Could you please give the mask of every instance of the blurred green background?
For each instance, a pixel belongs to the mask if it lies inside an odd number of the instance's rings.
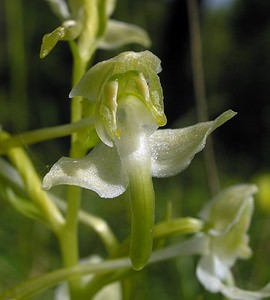
[[[270,234],[270,101],[270,0],[203,0],[199,2],[206,90],[210,120],[229,108],[238,112],[237,116],[217,130],[213,136],[216,159],[222,188],[238,183],[247,182],[258,183],[262,190],[256,197],[256,208],[250,232],[251,236],[250,242],[254,252],[252,259],[248,261],[239,261],[234,269],[238,284],[244,288],[254,289],[263,285],[270,280],[269,238]],[[69,97],[72,60],[67,42],[59,43],[50,55],[43,60],[38,57],[43,35],[55,29],[60,23],[50,10],[45,0],[0,0],[0,124],[3,129],[15,134],[38,128],[69,123]],[[190,56],[189,28],[186,0],[119,0],[113,18],[138,25],[147,30],[152,40],[151,51],[161,58],[163,70],[160,75],[165,97],[164,103],[169,127],[187,126],[197,123]],[[0,198],[0,291],[28,277],[60,267],[60,259],[56,241],[47,229],[19,215],[4,200]],[[146,269],[137,282],[138,288],[133,299],[183,300],[224,299],[219,295],[209,294],[198,284],[194,273],[197,257],[180,258],[157,264]],[[157,197],[157,220],[162,220],[168,199],[172,203],[174,216],[196,216],[203,205],[210,198],[202,154],[198,154],[188,169],[174,178],[154,180]],[[91,192],[84,192],[84,208],[105,218],[122,240],[129,232],[129,212],[124,196],[113,200],[99,199]],[[41,176],[45,174],[53,163],[61,156],[68,155],[69,138],[62,138],[26,148]],[[82,258],[92,252],[104,254],[104,250],[95,233],[81,226],[80,237]],[[143,50],[135,44],[115,51],[97,51],[95,62],[111,57],[123,50]],[[52,299],[53,291],[48,291],[34,299]]]

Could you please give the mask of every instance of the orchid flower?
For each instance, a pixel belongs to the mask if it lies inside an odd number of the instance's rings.
[[[110,18],[114,11],[116,4],[115,0],[90,1],[74,0],[69,0],[69,6],[65,0],[47,0],[53,11],[62,21],[61,26],[57,27],[53,32],[46,34],[43,38],[43,42],[41,47],[40,56],[42,58],[46,57],[56,45],[60,41],[72,41],[78,38],[78,47],[82,50],[83,56],[89,56],[89,52],[92,52],[94,48],[107,49],[114,49],[125,45],[129,43],[135,43],[147,48],[151,45],[150,39],[146,31],[138,26],[119,21],[114,20]]]
[[[222,293],[225,297],[235,300],[257,300],[270,296],[270,284],[258,291],[249,291],[241,289],[235,286],[233,275],[231,269],[238,258],[245,259],[249,258],[252,252],[248,244],[249,238],[247,234],[250,224],[253,211],[253,194],[257,192],[257,186],[249,184],[241,184],[226,189],[220,193],[211,201],[205,206],[200,215],[205,222],[205,232],[197,235],[193,239],[198,241],[192,245],[198,251],[200,250],[202,255],[198,263],[196,272],[198,280],[208,290],[213,293]]]
[[[109,60],[99,63],[89,70],[77,85],[71,90],[70,96],[82,96],[95,103],[95,125],[96,131],[101,141],[86,157],[74,159],[63,157],[55,164],[44,178],[43,187],[47,189],[60,184],[76,185],[96,192],[102,198],[114,198],[125,192],[129,186],[131,202],[131,231],[130,256],[134,269],[141,269],[147,261],[152,251],[152,230],[154,222],[154,193],[152,177],[166,177],[176,175],[188,166],[196,153],[203,149],[208,135],[215,129],[234,116],[235,112],[227,111],[213,121],[201,123],[182,129],[171,129],[157,130],[159,126],[166,125],[166,118],[164,114],[162,89],[157,75],[161,70],[160,61],[155,55],[148,51],[141,52],[125,52]]]

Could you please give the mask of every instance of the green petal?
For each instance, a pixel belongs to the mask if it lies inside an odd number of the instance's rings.
[[[147,32],[138,26],[131,24],[127,24],[127,23],[114,20],[109,20],[106,31],[105,35],[102,39],[99,44],[99,48],[107,50],[115,49],[119,47],[123,46],[127,44],[134,43],[141,45],[146,48],[150,48],[151,42]]]
[[[115,148],[108,147],[101,143],[101,144],[95,147],[86,157],[75,159],[64,157],[57,162],[46,175],[43,180],[43,188],[49,189],[53,186],[63,184],[79,186],[83,188],[89,189],[99,194],[100,197],[107,198],[115,198],[126,191],[128,184],[128,180],[124,170],[123,169],[120,158]]]
[[[102,91],[103,85],[112,77],[117,74],[124,74],[130,71],[136,71],[139,73],[144,73],[148,74],[150,69],[151,74],[148,77],[152,76],[153,71],[156,74],[161,71],[160,62],[159,58],[153,54],[149,51],[137,52],[127,51],[123,52],[117,56],[105,61],[100,62],[91,68],[83,77],[78,84],[74,87],[70,93],[70,97],[78,96],[82,96],[94,102],[96,102],[100,96],[99,96]]]
[[[188,166],[195,155],[205,147],[206,140],[210,133],[211,133],[218,127],[233,117],[236,113],[230,110],[228,110],[213,121],[201,123],[181,129],[165,129],[156,131],[149,139],[152,155],[152,175],[155,177],[169,177],[178,174]]]
[[[224,235],[230,230],[232,226],[238,223],[245,205],[245,203],[249,201],[257,191],[257,187],[252,184],[239,184],[234,186],[233,186],[226,189],[221,192],[211,201],[205,206],[200,214],[201,217],[211,225],[210,233],[214,235]]]
[[[159,78],[157,75],[161,70],[159,58],[149,51],[136,52],[130,51],[126,51],[111,59],[98,63],[87,72],[80,81],[72,90],[69,97],[82,96],[96,103],[100,108],[103,97],[104,89],[108,84],[109,82],[118,81],[125,82],[125,77],[129,83],[131,73],[136,73],[140,79],[138,82],[138,90],[142,90],[142,95],[141,99],[146,105],[154,117],[158,125],[162,126],[166,124],[166,119],[163,108],[163,94]],[[143,77],[149,89],[149,99],[144,98],[145,89],[142,85]],[[134,91],[129,89],[126,92],[124,88],[119,92],[128,94]]]

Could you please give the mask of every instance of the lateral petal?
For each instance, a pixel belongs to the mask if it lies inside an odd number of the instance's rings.
[[[196,273],[197,277],[200,282],[207,290],[213,292],[211,293],[216,293],[221,291],[222,290],[223,282],[221,281],[227,281],[225,280],[231,281],[232,279],[232,275],[229,268],[218,259],[215,255],[209,254],[201,257],[199,261],[197,266]]]
[[[114,198],[124,193],[128,185],[128,179],[122,165],[122,163],[115,147],[108,147],[102,143],[97,146],[86,156],[82,158],[74,159],[66,157],[62,157],[58,162],[54,164],[50,171],[46,175],[43,180],[43,189],[49,189],[53,186],[63,184],[79,186],[83,188],[89,189],[97,193],[100,197],[107,198]]]
[[[222,285],[221,292],[224,296],[230,299],[237,300],[258,300],[262,299],[267,298],[270,296],[270,284],[269,282],[266,286],[261,289],[256,291],[244,290],[237,287],[233,286]]]
[[[114,20],[109,20],[107,28],[105,35],[99,43],[99,47],[106,50],[111,49],[115,49],[124,45],[131,43],[135,43],[143,46],[147,48],[150,47],[151,42],[147,32],[138,26],[131,24]]]
[[[205,147],[206,140],[210,133],[227,121],[233,117],[236,113],[230,110],[228,110],[213,121],[205,122],[181,129],[170,129],[158,130],[150,136],[149,140],[152,156],[152,177],[169,177],[178,174],[188,166],[195,155]]]

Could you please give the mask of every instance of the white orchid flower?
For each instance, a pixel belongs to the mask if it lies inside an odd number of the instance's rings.
[[[246,259],[251,256],[251,250],[248,245],[249,239],[247,234],[250,224],[253,211],[253,194],[257,192],[257,186],[249,184],[244,184],[231,187],[218,194],[213,200],[206,205],[200,215],[205,222],[206,226],[205,232],[196,236],[197,242],[192,245],[198,251],[200,246],[202,255],[198,263],[196,273],[201,284],[208,290],[213,293],[221,293],[229,299],[238,300],[258,300],[270,296],[270,283],[262,289],[257,291],[249,291],[241,289],[235,286],[233,275],[231,269],[238,258]]]
[[[161,70],[159,59],[149,51],[139,52],[125,52],[112,59],[100,63],[89,70],[79,83],[71,92],[71,96],[79,95],[87,98],[96,104],[95,114],[96,120],[95,125],[97,133],[101,141],[86,157],[76,159],[64,157],[57,162],[43,179],[43,187],[48,189],[55,185],[63,184],[76,185],[94,191],[104,198],[114,198],[125,192],[129,186],[131,198],[131,213],[132,217],[130,255],[134,268],[141,269],[147,261],[152,249],[152,230],[154,222],[154,194],[152,177],[166,177],[176,175],[188,166],[196,153],[204,148],[207,136],[215,129],[234,116],[235,112],[227,111],[213,121],[198,124],[182,129],[173,129],[156,130],[160,126],[165,125],[166,119],[163,109],[163,98],[162,91],[157,73]]]

